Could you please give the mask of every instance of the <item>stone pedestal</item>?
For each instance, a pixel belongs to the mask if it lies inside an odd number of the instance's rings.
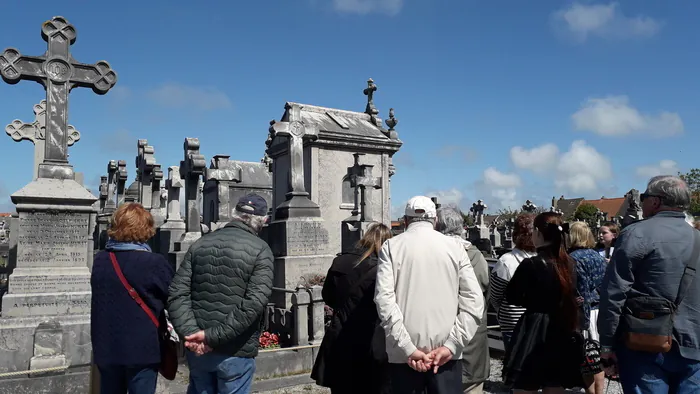
[[[92,204],[98,199],[74,180],[38,178],[11,196],[19,215],[16,228],[16,267],[10,276],[8,292],[2,299],[2,316],[0,320],[0,372],[34,370],[52,367],[72,367],[89,365],[91,361],[90,316],[90,274],[88,263],[93,257],[90,252],[92,239],[90,218],[95,212]]]
[[[175,241],[173,247],[173,251],[168,254],[168,259],[170,263],[174,265],[176,270],[177,270],[184,259],[184,257],[190,246],[201,237],[201,232],[185,232],[178,241]]]
[[[356,216],[352,216],[341,222],[341,253],[348,253],[353,252],[356,248],[356,246],[372,223],[371,222],[361,221]]]
[[[270,245],[275,257],[273,286],[278,288],[295,289],[302,283],[304,278],[309,278],[315,275],[325,275],[335,255],[329,254],[328,245],[328,233],[324,226],[323,220],[319,217],[306,217],[272,221],[269,228],[271,238],[275,241]],[[281,308],[291,308],[291,295],[286,293],[274,292],[271,301]]]

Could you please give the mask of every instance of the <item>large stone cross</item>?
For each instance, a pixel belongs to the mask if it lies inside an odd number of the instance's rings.
[[[35,120],[29,124],[16,119],[6,126],[5,131],[16,142],[27,140],[32,142],[34,146],[34,158],[33,179],[37,178],[39,165],[44,162],[45,148],[46,107],[46,100],[42,100],[34,106]],[[67,125],[68,135],[67,146],[71,146],[80,140],[80,133],[71,125]]]
[[[168,169],[168,178],[166,181],[166,187],[168,194],[168,198],[166,214],[166,221],[181,221],[180,204],[180,189],[185,186],[180,175],[180,171],[178,166],[170,166]]]
[[[200,143],[198,138],[186,138],[184,144],[184,160],[180,162],[180,178],[184,181],[185,193],[186,215],[186,231],[189,233],[194,232],[201,233],[201,227],[200,212],[198,204],[199,184],[200,179],[204,174],[206,167],[206,161],[203,155],[200,154]]]
[[[474,214],[475,224],[475,225],[479,226],[483,226],[484,225],[483,216],[484,210],[488,208],[486,204],[484,204],[483,200],[479,199],[476,203],[473,203],[472,208],[471,206],[470,211]]]
[[[70,46],[76,41],[76,29],[64,17],[56,16],[42,25],[42,37],[48,44],[48,50],[41,56],[24,56],[17,49],[7,48],[0,56],[0,74],[7,83],[15,84],[22,80],[30,80],[42,84],[46,90],[46,117],[44,162],[39,166],[38,177],[43,178],[74,179],[74,170],[68,163],[67,147],[69,138],[68,121],[68,98],[70,90],[76,87],[89,87],[97,94],[104,95],[116,84],[117,75],[106,61],[100,61],[92,65],[77,63],[70,54]]]
[[[290,191],[286,194],[288,200],[295,196],[299,196],[308,197],[309,195],[305,188],[305,184],[303,156],[303,140],[308,139],[313,140],[318,138],[318,127],[314,125],[309,125],[302,122],[301,113],[301,108],[298,104],[293,104],[289,112],[289,122],[274,122],[271,126],[275,135],[288,137],[289,141],[289,153],[291,165],[290,172],[289,187]]]
[[[355,195],[354,202],[354,208],[352,212],[352,216],[360,215],[360,221],[372,221],[371,212],[366,209],[366,188],[375,189],[381,189],[382,185],[382,177],[375,177],[372,175],[373,165],[359,164],[359,158],[365,154],[359,153],[354,153],[354,165],[348,169],[350,182],[350,186],[354,188]]]

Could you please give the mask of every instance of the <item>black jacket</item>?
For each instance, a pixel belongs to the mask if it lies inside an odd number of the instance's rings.
[[[171,320],[177,332],[182,336],[205,330],[205,343],[213,348],[215,352],[237,357],[253,358],[258,352],[261,319],[272,291],[273,271],[273,255],[267,244],[244,223],[234,220],[221,229],[205,235],[191,246],[175,276],[169,289],[168,308]]]
[[[376,280],[377,256],[372,256],[357,264],[361,257],[362,251],[340,255],[335,258],[328,272],[323,288],[323,298],[326,304],[333,309],[333,318],[331,324],[327,329],[316,360],[311,376],[319,385],[332,388],[341,388],[346,392],[377,393],[382,392],[384,377],[384,364],[376,360],[372,347],[372,340],[379,321],[376,307],[373,300]]]

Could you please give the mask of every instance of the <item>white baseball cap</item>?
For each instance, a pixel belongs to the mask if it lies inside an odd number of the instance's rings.
[[[405,209],[405,216],[410,217],[437,218],[436,207],[432,200],[425,196],[415,196],[410,199],[407,203]]]

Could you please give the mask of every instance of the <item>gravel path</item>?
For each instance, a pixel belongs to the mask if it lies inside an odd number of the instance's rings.
[[[509,390],[503,385],[501,377],[502,363],[500,359],[492,358],[491,361],[491,374],[484,386],[484,393],[489,394],[508,394]],[[258,392],[261,394],[329,394],[331,390],[313,385],[301,385],[272,391]],[[610,382],[606,394],[622,394],[621,388],[617,382]],[[572,390],[568,393],[583,393],[583,390]]]

